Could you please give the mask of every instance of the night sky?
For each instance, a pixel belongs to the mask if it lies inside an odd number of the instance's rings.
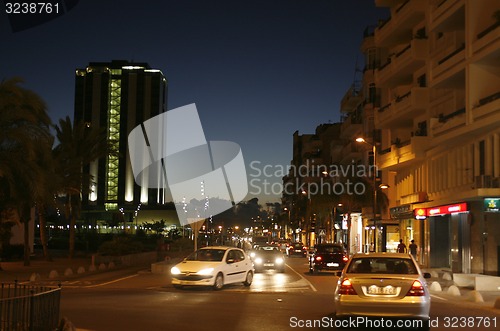
[[[152,68],[160,69],[169,81],[168,110],[195,102],[208,140],[229,140],[241,145],[246,164],[258,160],[263,165],[288,166],[292,157],[292,135],[297,130],[301,133],[313,133],[318,124],[340,121],[340,100],[355,78],[355,67],[363,68],[363,58],[360,49],[364,28],[389,15],[386,9],[375,8],[374,0],[258,0],[247,1],[205,0],[166,0],[162,1],[114,0],[83,0],[62,16],[42,25],[14,33],[3,9],[0,13],[0,80],[16,76],[24,79],[24,86],[35,91],[47,102],[51,117],[54,122],[68,115],[73,117],[74,91],[74,74],[76,68],[85,68],[89,62],[105,62],[118,59],[149,63]],[[279,201],[279,196],[260,196],[259,203]],[[280,182],[282,178],[270,178],[271,181]]]

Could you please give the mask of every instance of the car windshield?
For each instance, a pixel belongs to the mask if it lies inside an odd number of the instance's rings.
[[[303,245],[299,243],[295,243],[297,244],[293,244],[293,247],[296,249],[302,249]]]
[[[343,253],[343,250],[341,246],[337,246],[329,245],[327,246],[318,246],[317,248],[317,252],[322,253]]]
[[[364,257],[362,258],[354,258],[351,262],[348,268],[347,273],[362,273],[385,274],[419,274],[412,260],[404,258],[372,258]]]
[[[258,249],[258,250],[263,251],[277,251],[279,250],[278,247],[270,246],[260,246]]]
[[[191,261],[222,261],[225,253],[225,250],[219,249],[201,249],[189,255],[186,259],[186,260]]]

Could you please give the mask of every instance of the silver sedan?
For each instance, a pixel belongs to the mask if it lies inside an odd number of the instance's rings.
[[[415,260],[409,254],[393,253],[372,253],[370,254],[354,254],[340,275],[335,293],[336,319],[348,326],[365,328],[370,326],[383,329],[388,328],[404,328],[410,327],[428,331],[429,325],[430,297],[425,278],[431,278],[429,273],[422,274]]]

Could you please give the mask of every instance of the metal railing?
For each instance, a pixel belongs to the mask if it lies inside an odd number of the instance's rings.
[[[40,286],[20,284],[16,283],[2,283],[0,286],[0,331],[49,331],[56,330],[59,322],[60,306],[60,287],[56,288]]]

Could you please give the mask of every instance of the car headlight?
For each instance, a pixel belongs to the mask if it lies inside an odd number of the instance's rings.
[[[284,262],[283,258],[279,257],[280,258],[276,258],[275,263],[278,264],[282,264]]]
[[[203,269],[197,272],[197,274],[202,275],[209,275],[213,273],[214,269],[215,268],[205,268],[207,269]]]
[[[181,272],[178,268],[174,266],[174,267],[171,268],[171,274],[176,275],[181,274]]]
[[[262,258],[257,258],[253,261],[257,264],[262,264]]]
[[[255,256],[255,252],[251,252],[250,255],[251,258],[254,258]]]

